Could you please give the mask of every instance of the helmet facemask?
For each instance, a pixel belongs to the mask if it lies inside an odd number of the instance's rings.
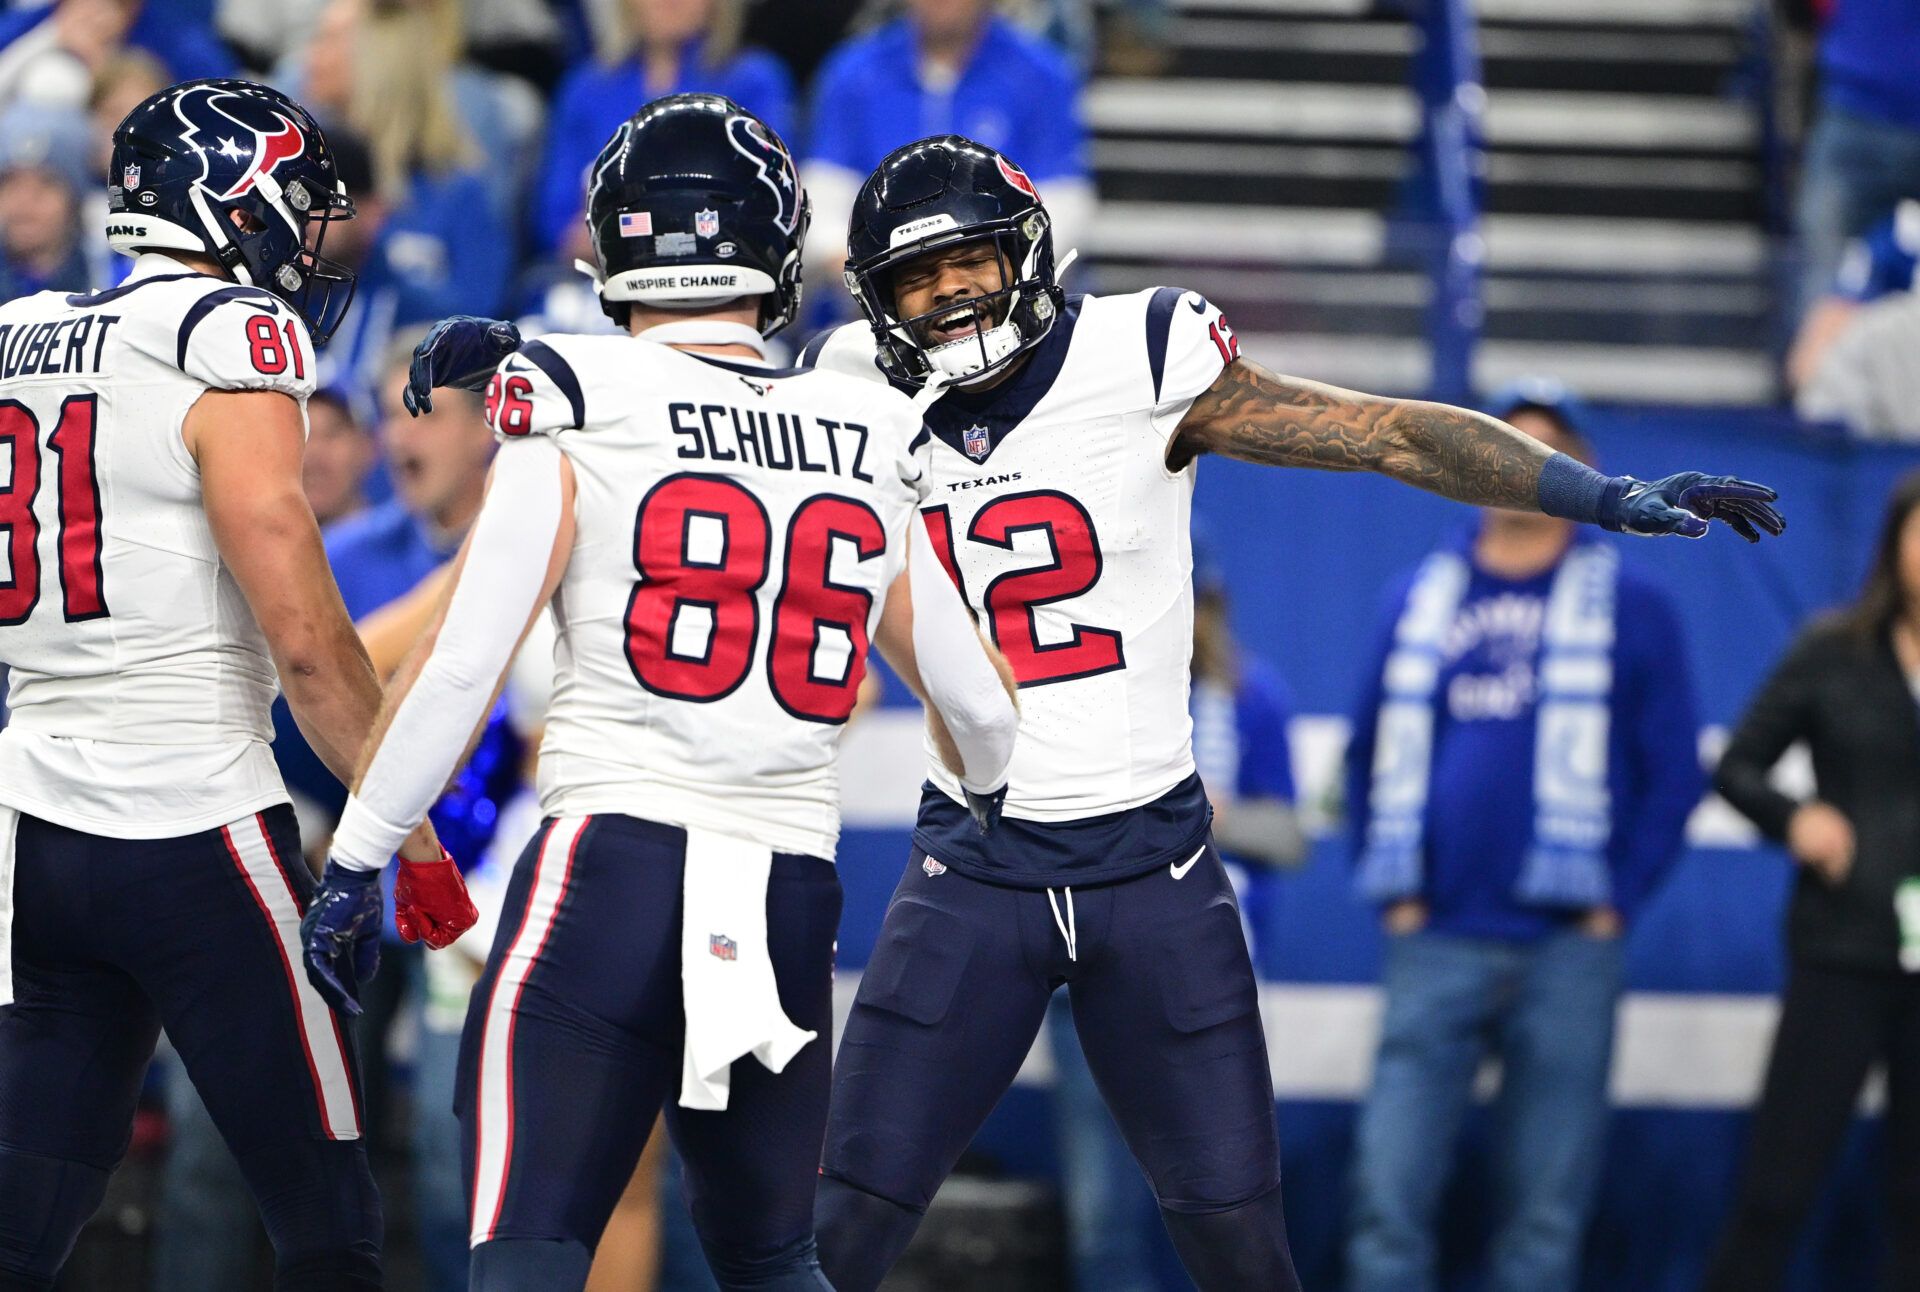
[[[1036,206],[1010,219],[953,229],[950,224],[916,240],[903,242],[875,260],[847,269],[846,284],[872,323],[883,369],[896,378],[919,382],[938,372],[945,384],[971,387],[1002,371],[1045,336],[1059,312],[1063,295],[1052,280],[1048,218],[1043,208]],[[980,295],[946,302],[912,317],[901,318],[894,283],[899,268],[923,255],[986,242],[997,252],[999,287]],[[966,310],[984,311],[986,321],[969,333],[942,341],[936,332]]]
[[[191,198],[209,252],[241,283],[261,287],[286,300],[307,323],[315,347],[324,346],[342,321],[353,299],[357,277],[352,269],[321,254],[328,228],[333,222],[355,218],[354,204],[341,187],[330,193],[319,192],[310,181],[295,177],[282,186],[269,174],[256,178],[254,193],[222,203],[204,185],[195,185]],[[246,218],[236,223],[232,212],[241,211]]]

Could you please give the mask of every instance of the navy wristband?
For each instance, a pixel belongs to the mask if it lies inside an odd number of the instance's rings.
[[[1584,523],[1605,524],[1609,489],[1618,481],[1595,470],[1564,453],[1556,452],[1543,465],[1537,482],[1537,498],[1541,511],[1549,515]]]

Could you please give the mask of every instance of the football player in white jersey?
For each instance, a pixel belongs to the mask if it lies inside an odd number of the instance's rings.
[[[1221,312],[1198,294],[1165,287],[1128,296],[1067,298],[1056,285],[1048,217],[1031,182],[1011,160],[964,138],[945,135],[896,150],[866,182],[851,223],[848,283],[868,319],[812,343],[803,361],[916,390],[932,377],[951,386],[929,410],[931,491],[922,512],[947,568],[1009,662],[1022,689],[1021,729],[1002,823],[990,838],[964,829],[951,775],[931,765],[909,866],[892,903],[839,1052],[818,1212],[822,1266],[839,1292],[871,1292],[905,1246],[935,1190],[1021,1065],[1054,989],[1064,981],[1093,1074],[1154,1189],[1181,1260],[1202,1292],[1297,1288],[1282,1221],[1273,1101],[1254,976],[1230,889],[1208,836],[1209,802],[1193,769],[1187,701],[1192,615],[1189,507],[1197,457],[1210,452],[1262,464],[1376,471],[1470,503],[1542,510],[1637,533],[1703,534],[1714,517],[1752,538],[1780,530],[1771,489],[1692,473],[1649,484],[1601,476],[1490,417],[1433,403],[1378,398],[1273,374],[1244,357]]]
[[[674,95],[647,105],[615,133],[590,172],[587,208],[601,302],[628,336],[551,336],[508,355],[487,384],[488,416],[502,440],[483,510],[458,561],[454,585],[338,827],[306,953],[319,981],[328,981],[374,930],[329,922],[325,894],[382,865],[454,769],[526,626],[550,605],[557,625],[556,678],[539,761],[545,825],[520,859],[463,1038],[459,1088],[476,1292],[550,1292],[583,1286],[594,1247],[662,1105],[685,1163],[692,1215],[722,1289],[827,1290],[814,1250],[813,1201],[829,1091],[833,945],[838,921],[836,750],[876,635],[933,701],[956,790],[991,824],[1018,723],[1010,692],[918,526],[927,439],[912,401],[883,385],[769,365],[764,340],[792,318],[808,210],[787,148],[759,121],[718,95]],[[462,385],[492,344],[486,328],[443,325],[422,358]]]
[[[352,1035],[299,973],[298,923],[315,890],[271,751],[269,709],[279,682],[311,743],[344,780],[377,715],[380,689],[336,589],[300,479],[314,356],[351,301],[352,276],[318,255],[327,224],[353,215],[323,134],[305,110],[274,90],[240,81],[196,81],[169,88],[136,107],[113,135],[108,242],[136,262],[122,286],[92,294],[42,293],[0,305],[0,660],[9,667],[11,722],[0,736],[0,1004],[0,1116],[0,1289],[49,1289],[127,1145],[144,1072],[163,1026],[252,1188],[276,1252],[276,1289],[380,1288],[380,1208],[362,1144]],[[442,944],[474,918],[457,873],[427,828],[406,838],[400,914],[408,928]]]

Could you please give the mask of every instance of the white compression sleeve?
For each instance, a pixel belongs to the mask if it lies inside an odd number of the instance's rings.
[[[977,793],[997,789],[1004,780],[1018,725],[1018,713],[984,648],[959,593],[937,559],[928,540],[917,523],[911,526],[908,560],[909,584],[913,601],[912,638],[917,667],[928,698],[944,720],[964,763],[963,785]]]
[[[562,454],[550,438],[530,437],[505,443],[497,455],[489,490],[471,536],[466,562],[432,652],[393,718],[336,830],[329,856],[350,869],[366,870],[382,868],[444,790],[510,661],[543,587],[562,513]]]

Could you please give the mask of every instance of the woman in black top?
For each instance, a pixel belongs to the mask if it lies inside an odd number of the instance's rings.
[[[1800,865],[1788,920],[1789,977],[1738,1203],[1720,1243],[1706,1282],[1709,1292],[1759,1292],[1780,1287],[1799,1232],[1853,1111],[1870,1066],[1887,1065],[1891,1288],[1920,1291],[1920,571],[1920,472],[1913,472],[1895,490],[1867,587],[1854,607],[1808,627],[1752,703],[1725,752],[1716,780],[1721,793],[1771,838],[1784,841]],[[1801,739],[1811,747],[1818,797],[1799,803],[1770,786],[1767,774],[1784,750]]]

